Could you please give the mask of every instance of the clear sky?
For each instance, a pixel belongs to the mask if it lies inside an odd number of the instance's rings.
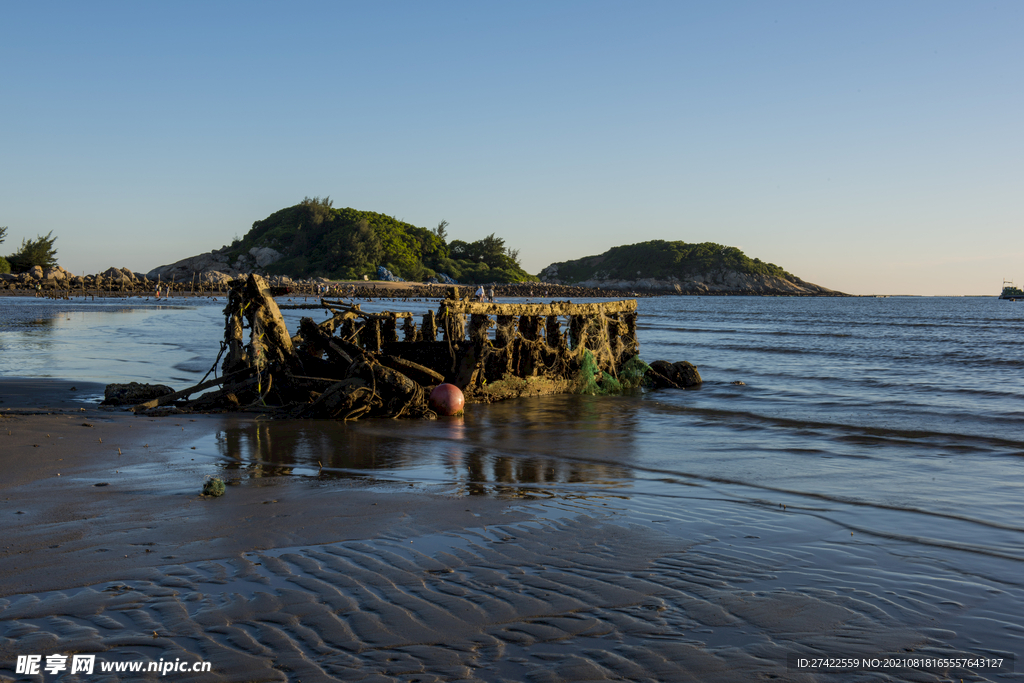
[[[857,294],[998,294],[1003,278],[1024,280],[1024,3],[971,1],[531,2],[381,2],[0,2],[0,224],[10,228],[0,254],[13,253],[22,239],[54,231],[60,264],[78,274],[123,265],[140,272],[227,244],[264,216],[313,195],[330,195],[336,205],[384,213],[425,228],[447,219],[450,237],[473,241],[494,232],[519,251],[527,271],[652,238],[732,245],[823,286]]]

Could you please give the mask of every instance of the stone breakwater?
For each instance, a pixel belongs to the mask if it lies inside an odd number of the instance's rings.
[[[493,288],[496,298],[548,299],[640,297],[679,295],[847,296],[795,278],[791,281],[764,276],[721,273],[690,280],[669,279],[595,280],[569,284],[553,279],[537,282],[485,285],[487,289]],[[24,273],[0,275],[0,292],[8,294],[44,294],[49,296],[100,295],[153,295],[159,287],[162,293],[189,294],[207,294],[226,293],[234,280],[246,277],[247,273],[238,272],[170,270],[165,266],[145,274],[125,268],[110,268],[94,275],[76,275],[59,266],[47,269],[37,266]],[[440,298],[453,286],[440,284],[370,281],[340,282],[322,278],[293,279],[287,276],[267,276],[267,283],[282,294],[361,298]],[[455,285],[459,297],[472,297],[479,284]]]
[[[167,280],[121,268],[111,268],[94,275],[77,276],[58,266],[50,269],[34,268],[26,273],[0,275],[0,293],[10,295],[40,295],[61,298],[85,295],[100,296],[153,296],[159,287],[161,294],[183,295],[226,294],[235,278],[221,273],[201,273],[187,280]],[[423,283],[396,283],[373,281],[333,281],[323,278],[293,279],[287,276],[267,276],[267,283],[282,295],[343,297],[368,299],[385,298],[442,298],[453,288],[460,298],[472,297],[479,286],[475,284],[457,286]],[[496,298],[596,298],[619,297],[626,293],[632,296],[654,296],[665,293],[660,291],[628,292],[590,287],[531,282],[527,283],[492,285]]]
[[[197,273],[186,279],[163,278],[159,275],[138,273],[126,268],[110,268],[100,273],[89,275],[76,275],[59,266],[47,269],[37,266],[23,273],[0,275],[0,290],[9,293],[39,293],[70,296],[82,293],[130,295],[135,294],[155,294],[158,288],[163,292],[200,294],[226,292],[235,277],[215,272]],[[305,280],[293,280],[285,276],[269,278],[272,286],[299,293],[314,294],[325,292],[333,284],[325,278],[313,278]]]
[[[100,273],[89,275],[77,275],[59,266],[47,269],[37,266],[24,273],[0,275],[0,292],[7,294],[38,294],[61,297],[81,295],[154,295],[157,289],[175,294],[207,294],[226,293],[234,280],[246,277],[245,273],[234,275],[218,271],[192,272],[187,278],[178,278],[174,271],[168,271],[171,277],[165,277],[164,267],[145,274],[128,269],[111,267]],[[452,286],[448,285],[421,283],[395,283],[372,281],[340,282],[322,278],[294,279],[287,276],[268,276],[267,283],[284,294],[362,298],[441,298]],[[535,282],[492,285],[496,298],[588,298],[618,297],[626,293],[632,296],[653,296],[668,292],[656,290],[623,291],[596,287]],[[479,285],[467,284],[454,287],[460,298],[472,297]]]

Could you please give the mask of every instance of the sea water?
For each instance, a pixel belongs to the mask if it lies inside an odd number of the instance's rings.
[[[459,439],[475,441],[490,454],[508,452],[604,463],[620,468],[731,482],[755,498],[778,492],[809,499],[843,501],[890,510],[899,509],[969,522],[942,525],[957,541],[992,542],[1003,552],[1024,558],[1024,547],[1004,547],[996,527],[1024,528],[1024,343],[1024,306],[991,298],[851,298],[659,297],[639,299],[638,334],[642,359],[686,360],[696,365],[705,382],[697,389],[652,391],[607,398],[560,396],[470,408]],[[0,376],[49,377],[102,383],[135,381],[167,384],[178,390],[198,382],[214,364],[223,336],[223,299],[118,299],[57,301],[28,298],[3,298],[0,307]],[[409,310],[419,315],[434,301],[363,301],[366,310]],[[366,432],[413,432],[400,438],[419,438],[416,423],[369,423]],[[324,317],[317,311],[285,310],[285,318],[293,330],[302,316]]]
[[[823,590],[849,584],[883,610],[893,595],[919,595],[951,606],[935,626],[956,627],[956,646],[1015,652],[1024,640],[1024,355],[1024,305],[990,298],[845,298],[661,297],[640,299],[638,331],[643,360],[692,361],[705,381],[698,389],[639,392],[614,397],[556,396],[469,407],[464,421],[364,420],[352,425],[318,421],[261,422],[224,429],[204,450],[229,468],[264,473],[316,474],[322,465],[331,476],[404,481],[448,494],[509,496],[556,501],[549,509],[562,515],[599,500],[639,523],[684,526],[693,537],[720,541],[781,571],[792,564],[795,580]],[[133,381],[164,383],[178,389],[196,383],[214,364],[223,334],[223,300],[109,300],[60,302],[6,297],[0,307],[0,376],[54,377],[99,383]],[[364,309],[423,312],[434,302],[363,302]],[[290,328],[311,311],[286,311]],[[785,523],[767,523],[768,515],[787,515]],[[994,609],[983,595],[1000,595]]]

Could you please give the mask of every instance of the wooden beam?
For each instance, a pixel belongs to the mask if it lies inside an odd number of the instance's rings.
[[[637,304],[636,300],[623,300],[610,302],[575,304],[568,302],[555,302],[548,304],[502,304],[456,301],[444,301],[441,305],[448,308],[451,312],[457,313],[483,315],[548,316],[575,315],[594,315],[602,312],[607,313],[627,313],[636,311]]]
[[[413,314],[409,312],[396,312],[384,311],[380,313],[374,313],[366,312],[360,309],[360,304],[350,305],[340,301],[333,301],[326,299],[321,299],[322,308],[326,308],[336,315],[345,318],[354,317],[360,317],[366,319],[370,319],[403,318],[412,317]]]
[[[175,392],[132,406],[132,410],[136,412],[157,407],[171,403],[181,398],[185,398],[194,393],[222,384],[231,379],[242,374],[246,370],[241,370],[216,378],[181,391]]]

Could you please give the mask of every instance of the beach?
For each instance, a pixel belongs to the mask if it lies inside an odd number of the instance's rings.
[[[12,664],[18,653],[99,652],[107,661],[163,660],[210,661],[213,669],[193,680],[366,680],[373,674],[397,680],[743,680],[771,670],[791,681],[814,679],[785,669],[789,653],[905,653],[927,649],[930,637],[848,595],[802,595],[777,588],[778,556],[766,563],[761,538],[807,531],[782,513],[750,514],[732,521],[748,533],[715,537],[658,530],[672,521],[657,505],[631,511],[612,501],[541,506],[525,505],[513,482],[505,496],[471,496],[416,491],[403,482],[376,482],[370,487],[309,475],[227,476],[228,492],[221,500],[197,495],[212,468],[197,464],[187,443],[202,442],[224,418],[149,418],[76,411],[4,417],[9,448],[32,461],[8,473],[2,491],[8,516],[0,578],[5,587],[3,660]]]
[[[0,341],[6,362],[0,381],[4,532],[0,568],[0,678],[55,681],[56,674],[16,675],[18,655],[90,653],[99,661],[205,661],[210,672],[173,674],[185,680],[571,681],[576,680],[1014,680],[1009,668],[1024,638],[1019,515],[1020,391],[1005,369],[1021,360],[1014,349],[995,350],[983,337],[1018,328],[1020,315],[1004,308],[924,307],[913,301],[900,310],[877,301],[834,302],[667,298],[642,302],[641,354],[697,363],[706,382],[701,389],[616,397],[554,396],[473,407],[462,420],[268,421],[249,415],[139,415],[96,405],[104,382],[133,377],[185,386],[208,369],[219,309],[214,305],[165,310],[118,304],[116,311],[52,308],[11,315]],[[829,673],[794,665],[797,658],[889,658],[890,667]],[[156,680],[160,674],[98,673],[59,680]],[[924,663],[969,658],[1004,660],[999,667],[929,666]],[[201,497],[203,482],[216,475],[229,484],[223,497]],[[106,327],[134,331],[133,340],[112,351]],[[183,326],[193,333],[169,346],[158,341]],[[927,366],[937,353],[960,354],[940,369]],[[12,366],[35,368],[36,377],[15,377]]]

